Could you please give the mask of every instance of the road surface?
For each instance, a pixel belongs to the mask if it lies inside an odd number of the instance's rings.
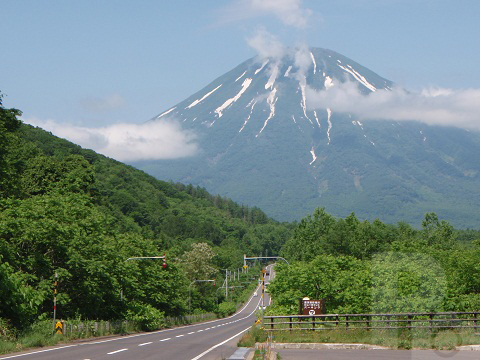
[[[0,356],[0,360],[12,359],[23,360],[151,360],[210,360],[225,359],[234,353],[237,348],[237,343],[243,333],[250,329],[256,320],[255,313],[261,304],[261,287],[257,296],[252,296],[244,307],[237,313],[231,317],[198,324],[148,333],[144,333],[107,339],[99,339],[86,342],[61,345],[50,348],[35,350],[28,352]],[[266,293],[265,301],[266,305],[270,299]]]

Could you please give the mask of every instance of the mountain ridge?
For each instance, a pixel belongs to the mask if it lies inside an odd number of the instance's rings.
[[[392,90],[393,83],[347,57],[327,49],[313,48],[293,51],[282,58],[251,58],[213,81],[201,90],[156,116],[152,121],[163,121],[171,117],[178,120],[186,130],[194,131],[201,150],[194,156],[184,159],[135,162],[134,165],[158,178],[194,184],[246,204],[258,206],[278,220],[298,220],[318,207],[325,207],[328,212],[343,217],[354,211],[361,219],[380,219],[387,222],[405,221],[416,225],[426,212],[434,211],[445,217],[457,226],[474,227],[478,224],[472,213],[480,209],[474,202],[480,200],[479,185],[480,164],[470,154],[480,152],[480,134],[466,130],[432,126],[416,122],[377,121],[367,120],[329,108],[310,108],[306,95],[308,88],[323,92],[348,81],[354,84],[365,95],[381,89]]]

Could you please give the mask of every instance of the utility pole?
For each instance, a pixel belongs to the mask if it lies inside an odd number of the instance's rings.
[[[262,269],[262,312],[261,310],[262,318],[262,326],[264,322],[264,302],[265,284],[265,274],[266,270]]]
[[[53,319],[54,329],[56,329],[56,319],[57,301],[57,294],[58,278],[58,274],[59,273],[55,272],[54,291],[54,302],[53,315]]]
[[[225,287],[225,298],[227,302],[228,300],[228,269],[225,269],[226,273],[225,280],[226,282]]]

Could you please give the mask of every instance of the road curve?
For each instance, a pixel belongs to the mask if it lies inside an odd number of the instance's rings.
[[[151,360],[201,360],[225,359],[235,351],[238,340],[253,324],[256,319],[255,312],[261,304],[261,289],[256,296],[252,295],[247,303],[241,310],[231,317],[207,322],[170,329],[113,338],[93,340],[88,342],[71,344],[27,352],[0,356],[0,360],[12,359],[23,360]],[[268,294],[266,294],[265,305],[269,302]]]

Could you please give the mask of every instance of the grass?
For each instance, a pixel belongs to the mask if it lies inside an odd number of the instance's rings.
[[[251,330],[245,333],[239,341],[237,345],[239,346],[237,347],[255,347],[256,342],[266,342],[267,340],[268,335],[265,331],[260,329],[257,325],[253,325],[255,326],[252,326]]]
[[[355,330],[301,331],[279,331],[273,333],[273,341],[277,343],[356,343],[378,345],[388,347],[394,349],[422,349],[451,350],[459,346],[465,345],[480,344],[480,336],[475,334],[473,330],[446,330],[437,332],[432,334],[427,330],[370,330],[357,329]],[[268,336],[268,332],[261,329],[257,326],[253,326],[249,332],[245,333],[239,342],[237,346],[246,347],[254,347],[257,342],[263,343],[267,341]]]

